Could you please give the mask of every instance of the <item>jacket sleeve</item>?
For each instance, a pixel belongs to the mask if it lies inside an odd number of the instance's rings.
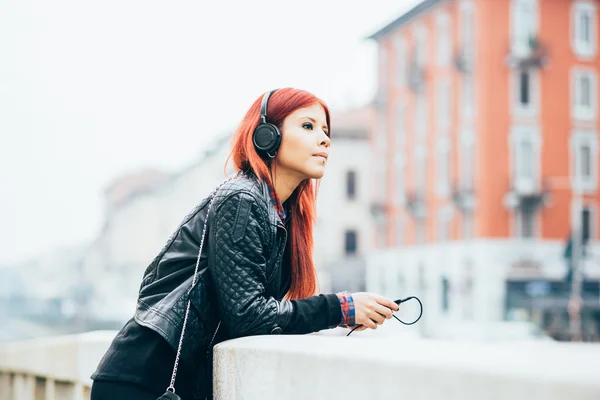
[[[340,302],[335,294],[320,295],[293,301],[279,301],[272,297],[266,297],[265,290],[269,279],[266,265],[272,240],[269,228],[269,222],[265,207],[250,194],[242,192],[230,195],[217,205],[211,216],[212,220],[208,236],[209,249],[208,256],[208,268],[214,284],[218,307],[223,323],[231,337],[285,333],[307,333],[314,332],[337,325],[342,317]]]

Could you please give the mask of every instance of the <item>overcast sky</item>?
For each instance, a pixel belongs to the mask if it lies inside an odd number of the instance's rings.
[[[419,0],[317,1],[288,2],[279,0],[199,1],[110,0],[98,1],[72,0],[2,0],[0,10],[0,264],[33,257],[58,246],[85,243],[95,235],[104,216],[102,190],[115,177],[149,166],[173,172],[191,163],[212,136],[234,128],[252,102],[265,90],[288,85],[312,91],[336,109],[367,102],[375,91],[375,45],[364,38],[415,4]]]

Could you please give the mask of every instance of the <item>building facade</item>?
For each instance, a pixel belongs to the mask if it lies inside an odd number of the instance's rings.
[[[317,200],[317,219],[314,231],[315,248],[314,253],[315,264],[320,273],[321,292],[331,292],[345,290],[362,290],[365,284],[364,255],[373,248],[373,224],[370,212],[371,173],[373,160],[369,146],[375,114],[371,105],[344,111],[332,111],[331,120],[331,147],[325,175],[321,180]]]
[[[476,297],[481,313],[499,319],[525,314],[529,319],[549,319],[547,307],[532,307],[531,296],[521,287],[537,284],[544,295],[566,275],[569,238],[576,238],[574,244],[587,249],[583,278],[597,282],[600,260],[594,256],[598,237],[598,97],[598,0],[518,0],[496,1],[458,0],[426,0],[372,35],[379,49],[377,97],[378,124],[372,145],[376,161],[373,194],[376,248],[398,248],[398,268],[419,270],[419,263],[432,265],[420,275],[428,276],[441,300],[434,307],[441,316],[453,313],[448,298],[465,298],[465,290],[480,290],[481,297]],[[480,251],[497,245],[502,257],[491,260]],[[590,319],[598,318],[598,300],[587,305]],[[510,303],[509,294],[525,299],[520,303]]]

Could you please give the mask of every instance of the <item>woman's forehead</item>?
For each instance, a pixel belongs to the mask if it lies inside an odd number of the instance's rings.
[[[289,115],[299,119],[302,118],[312,119],[316,123],[320,123],[327,124],[326,114],[324,108],[318,103],[311,106],[300,108],[295,111]]]

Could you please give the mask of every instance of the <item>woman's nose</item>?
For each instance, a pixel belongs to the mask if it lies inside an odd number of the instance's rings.
[[[322,131],[322,136],[321,140],[320,145],[328,147],[330,146],[330,139],[326,132],[324,131]]]

